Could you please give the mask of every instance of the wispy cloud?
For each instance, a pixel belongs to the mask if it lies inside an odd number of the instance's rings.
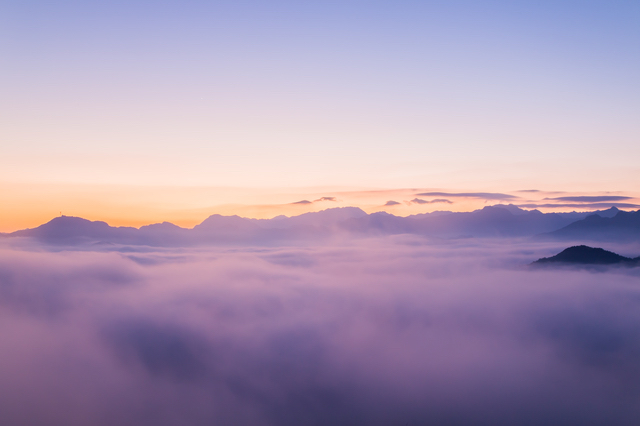
[[[335,202],[337,201],[336,197],[323,196],[323,197],[313,200],[315,201],[303,200],[291,203],[292,204],[298,204],[307,205],[315,203],[328,201],[331,202]]]
[[[569,202],[589,203],[604,202],[610,202],[630,200],[634,197],[624,196],[564,196],[562,197],[552,197],[544,198],[544,200],[553,200]]]
[[[415,198],[409,202],[417,204],[427,204],[430,202],[425,200],[417,198]]]
[[[411,200],[410,199],[410,203],[417,204],[428,204],[441,203],[452,204],[453,202],[449,200],[445,199],[441,199],[425,200],[417,198],[415,198]]]
[[[514,195],[499,193],[471,192],[465,193],[434,192],[424,192],[424,193],[415,194],[419,196],[438,197],[455,197],[474,198],[490,200],[508,200],[520,198]]]

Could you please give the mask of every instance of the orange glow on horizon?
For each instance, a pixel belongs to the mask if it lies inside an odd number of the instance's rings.
[[[449,211],[470,211],[497,204],[546,204],[545,198],[561,195],[570,196],[570,193],[536,192],[525,192],[513,191],[500,193],[515,198],[495,199],[486,199],[479,196],[460,197],[458,193],[468,193],[473,191],[415,188],[393,189],[341,188],[276,188],[270,190],[250,188],[214,187],[161,187],[90,185],[18,184],[0,183],[0,232],[11,232],[21,229],[36,227],[60,215],[76,216],[91,220],[104,221],[113,226],[140,226],[167,221],[183,227],[191,228],[213,214],[230,215],[263,219],[283,215],[290,216],[337,207],[358,207],[369,213],[383,211],[399,216],[405,216],[442,210]],[[574,206],[538,207],[543,212],[589,211],[600,209],[586,204]],[[614,193],[633,197],[625,203],[636,203],[638,199],[630,194]],[[446,194],[429,196],[418,194],[431,192]]]

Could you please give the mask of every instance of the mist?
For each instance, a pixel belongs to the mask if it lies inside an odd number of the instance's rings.
[[[416,236],[400,235],[302,247],[104,248],[92,250],[51,249],[32,241],[5,243],[0,250],[0,312],[3,343],[0,349],[0,423],[18,425],[208,425],[212,424],[291,425],[363,424],[374,425],[638,424],[640,414],[640,268],[578,269],[531,268],[528,264],[565,246],[554,243],[507,239],[432,240]],[[631,255],[636,246],[616,246],[618,252]]]

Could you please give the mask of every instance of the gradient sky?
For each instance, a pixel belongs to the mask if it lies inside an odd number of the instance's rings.
[[[88,185],[269,188],[327,187],[370,188],[453,188],[492,191],[531,189],[582,191],[636,191],[640,167],[640,7],[639,1],[347,1],[336,2],[174,1],[6,1],[0,2],[0,183],[14,191],[22,185]]]

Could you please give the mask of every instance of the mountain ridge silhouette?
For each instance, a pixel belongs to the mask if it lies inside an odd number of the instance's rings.
[[[583,219],[577,221],[557,230],[539,235],[539,238],[545,239],[566,240],[582,240],[616,242],[627,242],[640,240],[640,210],[630,212],[619,210],[615,216],[611,217],[603,217],[597,214],[592,214]]]
[[[498,204],[470,212],[439,211],[403,217],[384,212],[368,213],[357,207],[338,207],[291,217],[281,216],[270,219],[255,219],[232,216],[212,215],[192,228],[183,228],[168,222],[146,225],[139,228],[129,227],[113,227],[102,221],[94,221],[72,216],[61,216],[37,227],[13,232],[1,237],[32,237],[47,243],[67,245],[102,242],[130,245],[173,246],[185,246],[207,244],[276,244],[290,242],[318,241],[336,237],[348,238],[403,234],[412,234],[436,238],[476,238],[531,237],[538,235],[553,235],[555,231],[569,228],[577,222],[584,221],[601,223],[620,217],[640,217],[640,212],[624,212],[614,208],[598,212],[544,213],[537,210],[525,210],[513,205]]]

